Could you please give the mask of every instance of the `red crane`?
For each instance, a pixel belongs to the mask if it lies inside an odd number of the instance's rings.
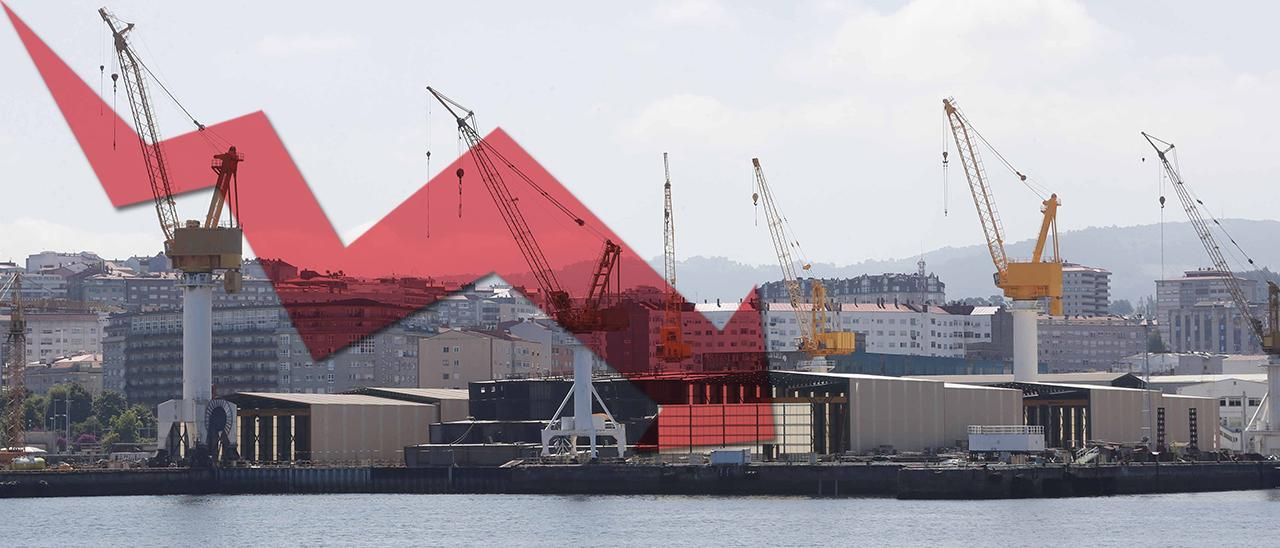
[[[593,272],[587,293],[581,307],[574,306],[572,296],[564,290],[519,207],[518,199],[511,193],[498,168],[499,161],[579,226],[585,226],[585,222],[482,139],[474,125],[474,112],[431,87],[426,88],[456,120],[460,136],[465,140],[483,182],[537,282],[549,312],[563,328],[576,333],[595,331],[604,327],[601,311],[608,306],[610,297],[609,283],[618,280],[615,276],[622,248],[609,239],[605,239],[603,252]],[[465,171],[459,167],[457,174],[461,181]]]

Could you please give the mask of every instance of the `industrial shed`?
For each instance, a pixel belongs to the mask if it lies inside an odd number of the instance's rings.
[[[439,410],[439,422],[448,422],[464,420],[470,416],[469,405],[469,389],[415,388],[390,388],[366,387],[350,391],[349,394],[359,394],[397,400],[436,405]]]
[[[1012,382],[999,385],[1023,391],[1025,424],[1045,426],[1047,447],[1083,447],[1087,441],[1102,441],[1120,443],[1137,443],[1150,434],[1159,444],[1162,431],[1165,446],[1194,443],[1201,449],[1217,448],[1218,402],[1213,398],[1162,394],[1159,390],[1150,390],[1109,386],[1039,382]],[[1149,395],[1151,400],[1150,418],[1151,430],[1144,429],[1144,405]],[[1196,438],[1192,439],[1193,408]],[[1159,422],[1163,415],[1163,427]]]
[[[773,456],[789,453],[835,454],[844,452],[865,453],[881,450],[916,451],[964,446],[969,425],[1022,425],[1022,392],[1013,389],[973,386],[907,378],[852,374],[770,371],[767,375],[769,393],[762,399],[719,398],[682,405],[662,405],[658,420],[660,446],[663,452],[683,452],[725,446],[749,448],[758,453]],[[728,394],[742,393],[735,386]]]
[[[429,425],[440,420],[437,405],[358,394],[311,394],[242,392],[223,398],[237,406],[238,444],[242,460],[263,462],[278,461],[349,462],[359,461],[403,462],[403,447],[429,442]]]

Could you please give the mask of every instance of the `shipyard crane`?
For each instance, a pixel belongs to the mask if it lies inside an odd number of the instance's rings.
[[[802,310],[804,299],[801,283],[795,272],[795,264],[789,249],[794,243],[787,235],[785,218],[780,213],[758,158],[753,158],[752,162],[757,190],[753,195],[753,202],[763,205],[767,224],[783,275],[783,280],[800,334],[798,349],[811,357],[817,358],[850,353],[855,350],[855,335],[851,332],[829,330],[828,323],[828,300],[824,284],[817,278],[812,279],[809,312],[807,316]],[[812,265],[806,262],[801,265],[802,270],[808,271]]]
[[[1055,193],[1041,202],[1042,221],[1031,259],[1027,261],[1011,260],[1006,253],[1004,231],[978,149],[978,141],[983,142],[1024,184],[1028,178],[1010,165],[977,131],[956,106],[954,99],[943,99],[943,105],[967,181],[969,185],[991,258],[995,267],[994,282],[1013,303],[1014,329],[1014,377],[1016,381],[1033,381],[1038,373],[1038,330],[1037,319],[1040,299],[1047,299],[1049,315],[1062,316],[1062,265],[1059,253],[1056,216],[1060,201]],[[1045,258],[1046,247],[1051,239],[1051,254]]]
[[[1280,343],[1277,339],[1277,332],[1280,328],[1280,286],[1268,279],[1267,324],[1255,316],[1239,280],[1233,273],[1202,211],[1203,203],[1192,196],[1176,167],[1172,164],[1168,156],[1175,148],[1173,144],[1142,132],[1143,136],[1156,152],[1166,174],[1215,269],[1222,273],[1232,301],[1242,317],[1246,319],[1252,334],[1256,336],[1264,353],[1268,356],[1268,392],[1259,408],[1268,407],[1268,426],[1260,435],[1267,445],[1263,448],[1280,454],[1280,405],[1275,405],[1275,397],[1280,394]],[[1215,225],[1222,226],[1210,213],[1209,218]],[[1254,265],[1253,259],[1248,259],[1249,265]],[[1249,420],[1251,426],[1255,420]]]
[[[682,312],[685,301],[676,288],[676,265],[674,220],[672,200],[672,187],[667,153],[663,152],[665,178],[664,191],[664,276],[667,284],[662,325],[659,333],[658,356],[663,363],[678,363],[687,359],[692,355],[690,344],[684,341],[683,332]]]
[[[24,406],[26,393],[25,380],[26,354],[26,326],[21,284],[21,273],[15,271],[7,285],[11,296],[10,320],[6,343],[8,347],[7,353],[8,363],[4,372],[4,385],[5,405],[2,416],[4,441],[8,460],[21,455],[25,447],[25,413]],[[11,453],[17,451],[16,455]]]
[[[588,291],[580,306],[574,304],[571,295],[564,290],[519,207],[519,202],[507,185],[499,169],[499,161],[579,226],[586,226],[585,222],[518,168],[481,137],[475,126],[474,112],[428,85],[427,91],[456,119],[459,134],[467,144],[468,150],[486,188],[536,280],[548,311],[563,328],[582,337],[598,331],[623,327],[606,320],[604,310],[610,297],[609,282],[615,280],[621,252],[620,246],[606,237],[603,251],[592,274]],[[542,432],[542,454],[577,452],[578,437],[588,437],[590,459],[598,456],[596,436],[614,437],[620,458],[626,449],[625,426],[615,421],[591,382],[594,357],[586,345],[575,345],[573,350],[574,376],[573,387]],[[592,396],[605,411],[606,420],[598,424],[592,414]],[[574,402],[573,417],[561,416],[571,396]],[[457,173],[460,183],[464,174],[463,168],[458,168]]]
[[[195,125],[198,131],[212,145],[216,138],[184,108],[139,57],[128,40],[135,24],[123,22],[104,8],[97,11],[110,31],[119,66],[119,76],[123,81],[164,240],[165,253],[181,277],[180,284],[183,291],[183,395],[181,400],[166,401],[158,407],[159,435],[168,437],[161,445],[175,454],[203,444],[204,436],[202,420],[212,395],[212,292],[215,276],[220,275],[226,292],[240,290],[243,234],[234,216],[229,214],[225,226],[221,220],[226,204],[235,200],[239,164],[244,158],[233,145],[213,156],[211,167],[216,176],[215,188],[203,222],[196,220],[181,222],[176,208],[166,156],[147,83],[148,75]]]

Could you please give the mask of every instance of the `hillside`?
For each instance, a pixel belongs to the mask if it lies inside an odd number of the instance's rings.
[[[1143,297],[1154,294],[1154,280],[1162,276],[1160,225],[1153,224],[1123,227],[1097,227],[1060,233],[1062,255],[1068,261],[1105,268],[1112,272],[1112,299],[1127,299],[1135,303]],[[741,297],[741,289],[778,278],[777,265],[746,265],[724,257],[699,257],[682,260],[678,268],[680,289],[690,299],[696,301],[723,299],[735,301]],[[947,247],[924,253],[927,269],[938,274],[945,284],[948,299],[990,296],[998,292],[991,282],[992,265],[985,245]],[[1280,268],[1280,248],[1272,244],[1280,240],[1280,222],[1230,219],[1221,221],[1243,249],[1249,252],[1259,267]],[[1164,275],[1174,276],[1183,271],[1208,266],[1205,253],[1192,227],[1186,221],[1164,225]],[[826,263],[815,263],[811,272],[817,277],[850,277],[868,273],[915,272],[919,256],[901,259],[873,260],[842,266]],[[1029,257],[1034,241],[1026,240],[1010,244],[1008,251],[1012,257]],[[661,269],[659,257],[650,263]],[[1218,235],[1225,247],[1231,245]]]

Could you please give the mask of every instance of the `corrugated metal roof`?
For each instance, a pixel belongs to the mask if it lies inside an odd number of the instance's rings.
[[[1100,382],[1109,383],[1128,374],[1124,372],[1081,372],[1077,373],[1060,373],[1038,374],[1036,382],[1059,383],[1083,383]],[[916,375],[911,377],[919,379],[968,384],[989,384],[1014,382],[1013,374],[989,374],[987,375]]]
[[[1149,383],[1153,385],[1160,384],[1192,384],[1223,381],[1224,380],[1241,380],[1251,382],[1266,382],[1267,377],[1267,373],[1246,373],[1242,374],[1212,374],[1190,375],[1167,375],[1151,376]]]
[[[247,392],[236,393],[241,395],[307,405],[394,405],[427,406],[430,404],[423,404],[374,396],[354,394],[319,394],[285,393]]]
[[[380,392],[400,394],[421,398],[441,400],[469,400],[469,390],[463,389],[421,388],[399,388],[367,387],[357,391],[364,391],[373,396],[377,397],[376,393]]]

